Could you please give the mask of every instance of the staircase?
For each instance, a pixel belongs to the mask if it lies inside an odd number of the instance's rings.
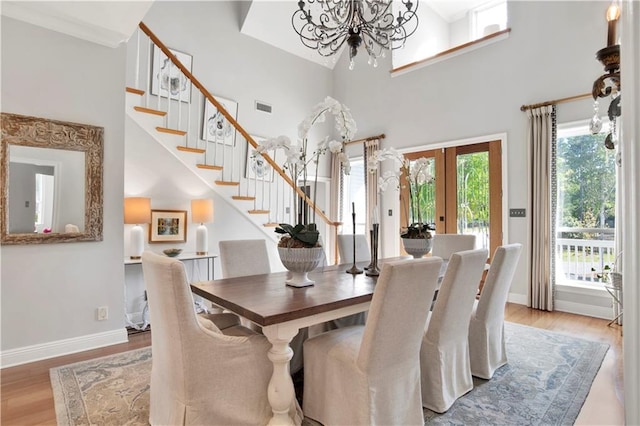
[[[272,152],[252,155],[257,144],[253,137],[247,133],[230,112],[235,106],[234,102],[215,99],[178,58],[182,54],[169,50],[144,24],[140,23],[137,42],[135,79],[126,88],[126,110],[128,116],[178,160],[247,219],[255,224],[270,240],[278,241],[273,228],[280,223],[296,223],[294,203],[302,198],[310,210],[315,211],[318,228],[324,242],[327,257],[333,260],[336,256],[336,237],[338,223],[328,219],[278,165],[284,158],[284,154]],[[144,87],[152,87],[151,93],[145,92]],[[298,195],[294,197],[294,189]]]

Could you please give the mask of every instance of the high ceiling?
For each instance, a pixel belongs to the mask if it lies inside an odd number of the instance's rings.
[[[2,15],[93,42],[110,47],[116,47],[121,43],[127,41],[151,6],[154,0],[122,1],[41,1],[37,2],[21,1],[3,1],[0,5]]]
[[[294,12],[298,9],[297,0],[253,0],[249,8],[241,29],[242,33],[260,40],[288,52],[332,69],[341,52],[331,57],[322,57],[316,51],[304,46],[293,29],[291,19]],[[489,0],[419,0],[419,7],[430,7],[447,22],[452,22],[461,18],[470,9],[487,2]]]
[[[42,1],[36,2],[3,0],[0,5],[2,15],[111,47],[115,47],[119,44],[128,40],[153,3],[153,0],[119,1]],[[253,0],[249,7],[241,29],[242,33],[255,38],[298,56],[332,69],[341,52],[331,57],[322,57],[315,51],[304,46],[292,27],[291,18],[298,6],[296,0]],[[450,22],[459,19],[470,8],[486,2],[488,0],[420,0],[419,7],[429,6],[446,21]]]

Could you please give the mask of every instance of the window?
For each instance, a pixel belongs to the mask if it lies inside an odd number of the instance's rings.
[[[507,5],[505,1],[502,1],[497,3],[493,2],[483,5],[471,11],[472,34],[473,34],[472,40],[478,39],[498,31],[506,29],[507,25]]]
[[[358,159],[351,159],[351,169],[350,174],[344,176],[343,200],[341,216],[343,225],[340,229],[340,234],[353,234],[352,213],[354,208],[356,215],[356,225],[355,234],[368,234],[365,232],[366,224],[366,199],[365,178],[364,159],[360,158]]]
[[[558,130],[556,160],[556,172],[553,178],[557,186],[556,211],[555,219],[556,231],[556,284],[589,284],[599,281],[592,269],[601,272],[606,265],[613,267],[615,261],[614,246],[616,198],[616,178],[615,151],[604,148],[605,131],[592,136],[586,125],[573,125],[559,126]]]

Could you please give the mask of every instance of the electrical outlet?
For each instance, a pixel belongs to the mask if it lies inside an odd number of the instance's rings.
[[[393,212],[392,209],[389,209],[388,212],[388,216],[392,216]]]
[[[100,321],[107,320],[108,318],[108,308],[107,306],[97,307],[97,320]]]

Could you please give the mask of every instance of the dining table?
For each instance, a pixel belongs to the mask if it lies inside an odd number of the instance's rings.
[[[191,283],[192,292],[227,310],[231,311],[261,327],[264,334],[272,346],[267,355],[273,364],[273,373],[268,385],[268,399],[274,414],[268,424],[272,425],[289,425],[294,424],[289,415],[289,409],[295,397],[294,385],[289,370],[289,362],[294,354],[289,344],[299,329],[368,310],[374,293],[377,276],[369,276],[364,273],[355,275],[345,272],[353,265],[333,265],[316,269],[309,273],[309,278],[315,282],[312,286],[298,288],[286,285],[287,271],[240,277],[220,279]],[[378,260],[382,269],[387,262],[412,259],[407,256]],[[443,265],[440,276],[444,275],[447,265]],[[367,262],[356,264],[362,270]]]

